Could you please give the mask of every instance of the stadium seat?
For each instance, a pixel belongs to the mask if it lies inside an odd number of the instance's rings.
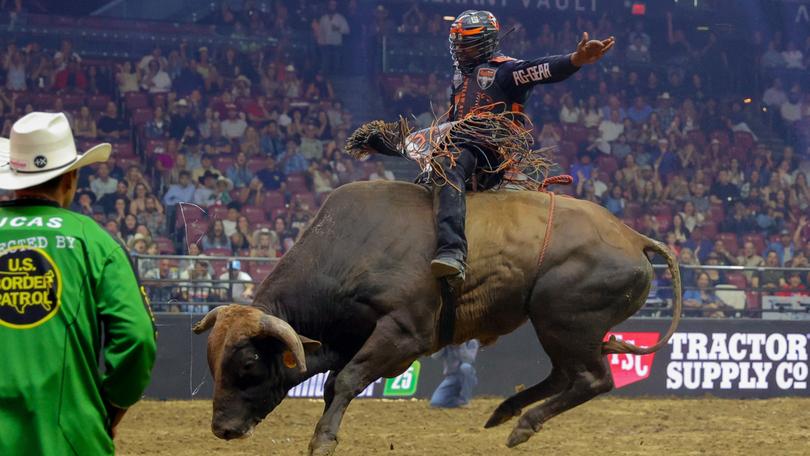
[[[225,248],[209,248],[211,249],[206,249],[204,252],[205,255],[212,256],[223,257],[223,256],[227,257],[232,255],[232,253],[231,249]]]
[[[145,151],[147,155],[151,155],[155,153],[162,153],[166,151],[167,145],[167,141],[160,139],[149,139],[146,143]]]
[[[234,158],[230,156],[218,156],[215,160],[214,167],[224,173],[232,166],[234,162]]]
[[[110,97],[107,95],[92,95],[87,100],[87,106],[90,108],[91,112],[98,111],[102,111],[106,108],[107,104],[110,100]]]
[[[608,174],[608,176],[612,176],[619,167],[616,158],[612,156],[602,155],[597,160],[597,166],[600,172],[604,172]]]
[[[718,298],[731,307],[738,310],[742,310],[746,308],[746,293],[733,285],[716,285],[715,292]]]
[[[726,281],[730,284],[740,289],[746,289],[748,285],[746,277],[742,272],[731,271],[726,273]]]
[[[178,204],[175,226],[178,228],[182,228],[185,223],[203,223],[207,225],[209,217],[207,211],[193,204]]]
[[[267,220],[265,212],[262,208],[254,207],[245,207],[242,212],[247,219],[252,224],[263,222]]]
[[[652,206],[651,211],[656,215],[666,216],[672,219],[673,213],[673,208],[668,204],[661,202],[662,203],[657,203]]]
[[[711,239],[715,238],[718,232],[718,224],[712,220],[708,220],[700,227],[702,231],[704,238]]]
[[[140,108],[147,108],[149,105],[149,101],[148,97],[145,93],[137,92],[128,92],[125,96],[125,104],[127,109],[131,111]]]
[[[134,126],[139,126],[144,124],[153,118],[153,113],[151,108],[145,107],[140,107],[134,109],[131,116],[131,120]]]
[[[265,212],[270,213],[276,209],[285,207],[285,199],[283,194],[277,191],[269,191],[265,193],[265,198],[263,204],[263,208]]]
[[[132,143],[129,141],[120,141],[112,143],[112,151],[116,156],[118,158],[129,157],[136,158],[133,147]]]
[[[287,176],[286,183],[287,181],[287,190],[292,193],[303,193],[309,191],[306,180],[305,176],[301,174],[292,174]]]
[[[255,262],[251,267],[251,276],[255,282],[260,282],[265,279],[275,267],[276,262]]]
[[[248,169],[254,174],[265,167],[265,159],[261,157],[251,157],[247,163]]]
[[[85,99],[84,95],[80,94],[66,94],[61,97],[62,98],[63,106],[67,109],[72,110],[81,108],[85,103]]]
[[[157,236],[154,240],[158,247],[160,254],[169,255],[175,253],[175,249],[174,244],[172,240],[166,237],[162,236]]]
[[[705,146],[706,142],[706,138],[704,134],[701,130],[695,129],[696,130],[691,130],[687,133],[687,137],[689,141],[693,142],[696,146],[701,147]]]
[[[724,219],[725,215],[723,206],[720,204],[712,204],[710,208],[710,217],[713,222],[720,224]]]
[[[214,205],[209,208],[209,214],[212,220],[224,220],[227,216],[228,210],[226,206],[222,205]]]

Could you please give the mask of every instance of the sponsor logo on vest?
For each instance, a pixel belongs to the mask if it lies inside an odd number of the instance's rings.
[[[551,78],[551,75],[549,63],[543,63],[516,71],[513,72],[513,76],[515,85],[521,85],[540,81]]]
[[[18,247],[0,253],[0,325],[16,329],[28,329],[41,325],[53,317],[59,311],[62,287],[61,274],[53,261],[45,251],[37,248]]]
[[[713,333],[685,332],[674,334],[669,343],[672,349],[671,359],[667,367],[666,388],[672,390],[732,390],[766,390],[775,385],[780,390],[806,390],[808,377],[808,340],[810,334],[798,333]]]
[[[622,354],[612,354],[607,357],[616,388],[621,388],[627,385],[641,381],[648,378],[652,369],[655,353],[646,355]],[[619,340],[641,347],[646,347],[654,345],[659,339],[659,332],[611,332],[605,335],[605,341],[614,336]]]
[[[496,69],[490,68],[479,68],[477,72],[477,82],[479,86],[482,90],[486,90],[488,88],[493,84],[495,77]]]

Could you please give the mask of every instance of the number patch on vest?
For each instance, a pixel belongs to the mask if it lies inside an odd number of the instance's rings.
[[[16,329],[28,329],[41,325],[53,317],[59,311],[62,288],[61,273],[51,258],[44,250],[36,248],[14,248],[0,253],[0,325]]]
[[[496,69],[490,68],[479,68],[477,72],[477,82],[479,86],[482,90],[488,89],[493,83],[495,79]]]

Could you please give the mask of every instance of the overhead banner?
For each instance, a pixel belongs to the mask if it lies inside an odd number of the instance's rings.
[[[530,11],[551,12],[597,13],[598,0],[422,0],[426,3],[446,5],[472,9],[500,8],[504,9]]]
[[[642,356],[626,354],[608,355],[606,360],[614,379],[615,389],[611,394],[626,396],[698,396],[711,395],[730,398],[755,398],[809,396],[810,320],[689,319],[682,321],[677,331],[666,345],[656,353]],[[157,316],[159,338],[157,362],[146,397],[165,399],[211,398],[212,384],[206,360],[206,337],[191,335],[191,325],[202,316],[162,314]],[[505,397],[543,380],[551,370],[550,360],[542,350],[531,326],[525,325],[513,333],[503,337],[494,345],[482,349],[475,364],[479,381],[474,394]],[[397,378],[377,380],[362,393],[361,397],[388,398],[429,398],[442,379],[442,364],[437,360],[423,358]],[[669,319],[633,319],[622,324],[607,335],[641,346],[651,346],[663,337],[670,323]],[[322,398],[326,374],[318,374],[290,390],[289,397]]]

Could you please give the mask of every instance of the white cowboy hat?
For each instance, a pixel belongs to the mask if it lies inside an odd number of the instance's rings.
[[[99,144],[82,154],[77,153],[70,125],[64,114],[54,113],[32,112],[14,123],[9,139],[0,138],[0,189],[9,190],[18,190],[38,185],[58,176],[93,163],[106,161],[109,157],[112,146],[108,143]]]

